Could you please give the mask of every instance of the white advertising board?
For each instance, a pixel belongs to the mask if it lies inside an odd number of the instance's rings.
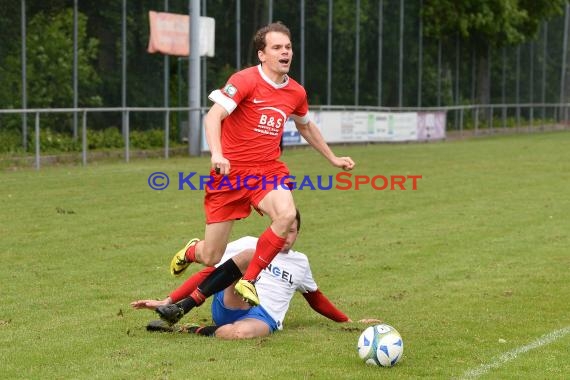
[[[445,139],[445,132],[446,116],[445,112],[374,112],[352,111],[310,111],[309,115],[318,127],[327,143],[393,142],[418,141]],[[290,119],[284,124],[283,141],[283,146],[305,145],[307,143],[297,130],[293,121]],[[202,138],[202,147],[204,151],[208,150],[205,138]]]

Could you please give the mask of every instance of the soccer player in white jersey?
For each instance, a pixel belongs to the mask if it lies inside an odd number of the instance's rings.
[[[261,305],[252,307],[234,292],[233,286],[229,286],[224,290],[215,293],[212,305],[212,315],[215,325],[202,327],[184,327],[180,330],[204,335],[213,336],[224,339],[242,339],[266,336],[275,331],[282,329],[285,316],[294,293],[299,291],[315,311],[336,322],[351,322],[350,318],[341,311],[320,291],[313,277],[307,256],[291,249],[297,238],[300,225],[300,215],[297,211],[296,219],[287,235],[285,244],[281,252],[275,257],[270,265],[262,271],[256,285]],[[206,275],[211,276],[213,270],[206,268],[192,276],[182,285],[163,300],[141,300],[132,302],[131,306],[137,309],[145,308],[155,310],[160,307],[171,305],[190,295]],[[240,271],[245,270],[254,252],[258,238],[247,236],[228,244],[221,262],[233,261]],[[159,320],[150,322],[147,329],[158,331],[174,331],[177,329],[171,326],[172,320],[167,323]],[[376,323],[381,321],[374,319],[364,319],[359,321],[365,323]]]

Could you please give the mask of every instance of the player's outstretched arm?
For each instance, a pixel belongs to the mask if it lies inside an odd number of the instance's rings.
[[[146,309],[155,310],[157,307],[170,304],[172,303],[172,300],[168,297],[162,300],[139,300],[131,302],[130,306],[136,309]]]
[[[353,322],[351,319],[335,307],[333,303],[317,289],[317,291],[313,292],[303,293],[304,298],[306,299],[309,304],[314,310],[328,318],[337,322]],[[357,321],[358,323],[369,324],[378,324],[383,322],[382,320],[374,318],[365,318]]]
[[[324,139],[317,126],[314,122],[310,121],[306,124],[296,123],[296,127],[305,140],[326,158],[333,166],[347,170],[352,170],[355,165],[354,161],[349,157],[337,157],[332,151]]]
[[[320,314],[334,321],[339,322],[351,322],[350,318],[347,316],[334,305],[318,288],[316,291],[312,292],[302,293],[304,297],[311,307],[314,310]]]
[[[179,287],[175,290],[169,296],[162,300],[150,300],[146,299],[134,301],[130,303],[131,307],[138,309],[146,309],[155,310],[160,306],[168,305],[178,301],[187,297],[196,289],[198,285],[214,271],[216,267],[206,267],[189,278]]]

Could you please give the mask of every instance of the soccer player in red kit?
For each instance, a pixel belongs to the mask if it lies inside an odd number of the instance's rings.
[[[356,165],[350,157],[337,157],[324,140],[317,126],[308,118],[308,105],[306,91],[301,85],[288,76],[293,54],[290,31],[284,24],[276,22],[259,29],[254,38],[254,44],[260,64],[240,71],[232,75],[222,89],[215,90],[208,96],[214,103],[204,119],[206,137],[211,153],[211,175],[215,179],[206,187],[205,204],[206,224],[204,240],[193,239],[173,257],[170,268],[173,275],[180,275],[192,261],[209,266],[215,265],[223,255],[235,220],[245,218],[250,214],[252,207],[262,214],[268,214],[272,223],[259,237],[254,256],[242,278],[235,286],[235,291],[253,306],[259,303],[254,283],[259,274],[271,261],[283,247],[287,233],[295,220],[296,209],[290,189],[286,186],[289,169],[279,159],[281,153],[280,143],[285,123],[289,117],[294,121],[301,135],[334,166],[349,171]],[[193,297],[196,303],[204,302],[197,293]]]

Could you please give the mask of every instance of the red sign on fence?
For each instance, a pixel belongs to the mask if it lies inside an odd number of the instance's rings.
[[[178,56],[189,56],[189,41],[190,19],[189,15],[184,15],[161,12],[149,11],[150,33],[149,43],[147,51],[150,53],[160,53]],[[200,56],[206,56],[213,57],[214,53],[215,19],[207,17],[200,17]]]

